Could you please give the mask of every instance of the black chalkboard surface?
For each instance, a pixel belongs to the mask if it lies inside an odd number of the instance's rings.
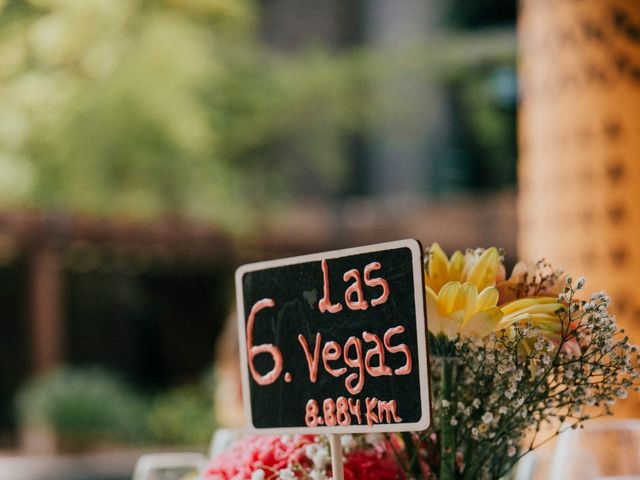
[[[417,240],[403,240],[381,244],[246,265],[236,271],[241,361],[245,407],[250,427],[266,432],[351,433],[379,431],[405,431],[426,429],[430,424],[429,389],[427,363],[422,248]]]

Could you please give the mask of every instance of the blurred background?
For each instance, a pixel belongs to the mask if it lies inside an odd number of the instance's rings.
[[[637,243],[640,195],[637,153],[640,149],[640,17],[635,0],[561,0],[555,7],[533,0],[472,0],[0,0],[0,458],[23,473],[39,460],[66,462],[59,478],[127,478],[141,450],[205,448],[216,425],[235,423],[233,413],[213,404],[215,386],[234,402],[238,394],[228,379],[236,369],[233,330],[224,331],[232,312],[234,268],[251,261],[411,237],[427,245],[436,240],[447,250],[494,245],[504,248],[508,266],[519,256],[531,260],[544,257],[594,279],[588,286],[620,291],[619,315],[631,325],[640,315],[631,284],[640,267]]]

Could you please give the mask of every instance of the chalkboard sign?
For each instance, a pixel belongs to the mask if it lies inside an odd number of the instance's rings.
[[[403,240],[394,242],[245,265],[236,271],[241,361],[245,410],[251,428],[267,432],[345,433],[423,430],[430,425],[430,414],[423,276],[422,248],[417,240]]]

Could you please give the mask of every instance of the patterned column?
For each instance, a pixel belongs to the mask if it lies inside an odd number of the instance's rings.
[[[628,330],[633,341],[640,342],[640,3],[636,0],[522,0],[519,22],[521,98],[519,138],[520,149],[519,172],[519,248],[521,257],[532,260],[544,257],[577,276],[586,275],[588,290],[603,289],[612,295],[618,319]]]

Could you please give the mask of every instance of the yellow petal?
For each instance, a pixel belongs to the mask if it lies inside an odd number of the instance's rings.
[[[446,317],[442,319],[442,327],[441,331],[451,339],[455,339],[460,331],[460,328],[463,323],[462,315],[458,312],[457,314],[451,314]]]
[[[562,323],[558,321],[557,317],[546,315],[542,318],[534,314],[533,322],[536,327],[545,332],[559,333],[563,331],[563,327]]]
[[[435,334],[439,333],[442,329],[442,323],[441,318],[438,312],[438,302],[437,297],[434,291],[428,286],[426,288],[427,322],[428,330]]]
[[[456,302],[461,286],[460,282],[448,282],[441,288],[438,294],[438,313],[445,315],[459,309],[460,308],[456,308]]]
[[[516,300],[500,307],[505,314],[500,323],[499,328],[508,328],[514,325],[521,325],[527,322],[531,323],[534,327],[545,332],[557,333],[562,331],[562,323],[557,312],[565,307],[561,304],[556,302],[553,297],[541,297]]]
[[[437,294],[448,278],[448,270],[449,262],[446,255],[438,243],[433,243],[429,250],[429,256],[427,270],[427,274],[425,277],[426,284],[432,288]]]
[[[522,298],[509,302],[505,304],[500,307],[505,315],[510,314],[514,312],[519,311],[532,305],[535,305],[536,303],[535,299],[531,298]]]
[[[488,287],[483,290],[479,293],[476,303],[476,310],[483,310],[497,305],[499,294],[498,290],[494,287]]]
[[[533,305],[515,312],[511,313],[505,315],[505,318],[510,318],[511,316],[518,315],[527,314],[532,316],[532,318],[552,318],[557,319],[557,315],[555,313],[558,309],[563,307],[556,304],[552,304],[550,305]]]
[[[509,316],[504,316],[502,319],[498,328],[500,329],[507,328],[513,325],[526,322],[532,320],[532,315],[528,313],[523,313],[521,314],[513,314]]]
[[[450,260],[448,270],[449,278],[453,280],[460,280],[462,277],[462,273],[464,268],[465,262],[465,258],[463,253],[459,251],[455,251]]]
[[[498,251],[495,247],[491,247],[483,252],[475,265],[473,265],[467,273],[466,280],[476,285],[481,290],[489,286],[495,285],[500,260],[500,256]]]
[[[520,310],[524,309],[533,305],[557,304],[560,308],[562,305],[557,303],[555,297],[537,297],[535,298],[524,298],[512,301],[500,306],[502,310],[505,314],[508,314]]]
[[[468,282],[463,284],[456,299],[455,310],[463,310],[465,320],[469,318],[479,310],[476,305],[478,294],[478,290],[476,286]]]
[[[470,337],[482,338],[491,333],[495,330],[502,317],[502,311],[497,307],[494,307],[477,313],[464,323],[461,328],[461,333]]]
[[[443,329],[442,324],[442,319],[437,313],[434,315],[428,315],[427,321],[427,325],[428,331],[436,335],[442,332]]]

